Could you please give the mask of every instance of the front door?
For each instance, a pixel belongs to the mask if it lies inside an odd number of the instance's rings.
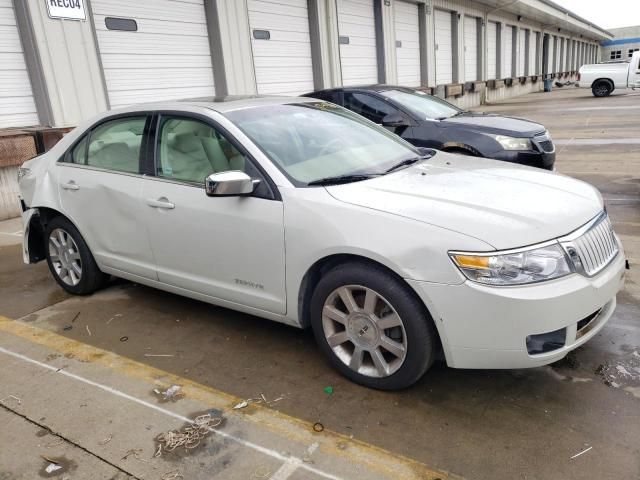
[[[142,201],[145,206],[144,218],[157,266],[158,278],[160,282],[228,302],[278,314],[285,314],[285,275],[283,203],[275,198],[274,193],[264,177],[248,157],[216,128],[207,122],[183,116],[163,115],[159,119],[156,145],[155,176],[145,178],[142,190]],[[208,174],[240,169],[261,182],[252,196],[209,197],[205,194],[204,181]]]
[[[139,224],[143,211],[140,198],[143,182],[140,166],[145,125],[148,116],[141,114],[114,119],[96,126],[82,138],[76,144],[58,164],[58,188],[63,211],[79,230],[99,265],[151,279],[156,279],[155,264],[146,232]]]

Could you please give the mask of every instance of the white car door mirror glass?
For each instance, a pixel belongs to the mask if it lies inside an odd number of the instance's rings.
[[[215,173],[208,176],[205,181],[205,189],[207,196],[238,196],[251,194],[254,190],[255,186],[261,181],[251,179],[246,173],[239,171],[226,171],[228,172]]]

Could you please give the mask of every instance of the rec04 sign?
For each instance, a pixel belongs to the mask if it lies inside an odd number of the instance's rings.
[[[47,6],[48,13],[50,18],[59,19],[86,20],[84,0],[44,0]]]

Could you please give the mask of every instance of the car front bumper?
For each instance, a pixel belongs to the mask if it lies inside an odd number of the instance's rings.
[[[616,305],[616,294],[623,286],[625,270],[624,253],[621,249],[614,260],[597,276],[590,278],[575,273],[553,281],[536,284],[513,287],[491,287],[468,281],[458,285],[447,285],[408,280],[429,309],[438,329],[448,365],[453,368],[492,369],[524,368],[545,365],[561,359],[570,351],[585,343],[599,332],[612,315]],[[527,339],[559,331],[563,333],[561,345],[544,353],[530,354],[527,345]]]
[[[491,156],[491,158],[495,159],[528,166],[540,168],[547,170],[553,170],[555,162],[556,155],[555,151],[550,153],[544,153],[533,151],[511,151],[503,150]]]

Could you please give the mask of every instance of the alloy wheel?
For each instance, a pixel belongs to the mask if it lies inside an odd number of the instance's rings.
[[[54,270],[57,276],[66,284],[72,286],[77,286],[82,277],[82,263],[79,250],[75,242],[69,233],[60,228],[56,228],[51,232],[48,242],[49,256]]]
[[[345,285],[333,291],[327,298],[324,304],[322,314],[322,325],[326,340],[336,356],[352,370],[364,376],[380,378],[389,376],[396,372],[404,363],[407,352],[407,338],[403,322],[393,307],[382,295],[367,287],[356,285]]]

